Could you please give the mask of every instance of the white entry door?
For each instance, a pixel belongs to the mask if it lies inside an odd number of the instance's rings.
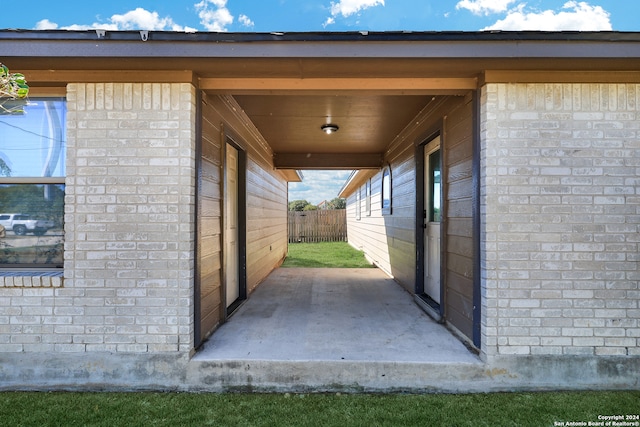
[[[440,278],[441,256],[441,237],[442,189],[440,141],[440,136],[428,143],[425,149],[425,170],[424,185],[425,191],[424,197],[425,203],[425,221],[424,246],[425,250],[424,263],[424,293],[436,303],[441,304],[441,287]]]
[[[240,296],[239,269],[238,230],[238,150],[230,144],[226,144],[226,171],[225,225],[225,231],[224,235],[225,243],[225,252],[226,304],[227,308],[233,304]]]

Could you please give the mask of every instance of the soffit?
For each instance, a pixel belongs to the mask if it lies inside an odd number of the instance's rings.
[[[431,100],[433,96],[335,95],[282,96],[262,95],[234,96],[238,103],[270,145],[275,153],[320,154],[354,154],[383,153],[388,145],[403,129]],[[339,125],[337,132],[328,135],[321,130],[321,126],[328,123]]]

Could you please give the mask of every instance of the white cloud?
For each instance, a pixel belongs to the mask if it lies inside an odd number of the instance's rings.
[[[331,10],[331,17],[327,18],[323,26],[326,26],[335,23],[335,18],[339,15],[345,18],[358,13],[362,10],[372,7],[379,6],[385,6],[384,0],[340,0],[337,2],[331,2],[330,12]]]
[[[510,4],[517,0],[461,0],[456,5],[456,9],[465,9],[477,15],[488,15],[492,13],[501,13],[507,11]]]
[[[195,5],[201,23],[208,31],[219,32],[227,31],[227,26],[233,23],[234,18],[226,6],[227,0],[203,0]]]
[[[252,27],[256,24],[246,15],[243,14],[239,15],[238,19],[241,24],[246,27]]]
[[[128,12],[122,15],[113,15],[110,20],[118,29],[133,30],[141,29],[150,30],[157,30],[174,29],[176,25],[170,17],[160,18],[157,12],[151,12],[141,8],[136,8],[136,9]]]
[[[33,29],[40,30],[46,30],[57,29],[59,25],[46,19],[43,19],[43,20],[37,22],[35,28]]]
[[[301,183],[289,183],[289,201],[298,200],[306,200],[311,203],[316,205],[324,200],[328,201],[338,196],[338,193],[350,175],[351,171],[338,171],[307,170],[302,171],[304,178]]]
[[[340,13],[343,17],[347,17],[353,14],[357,13],[361,10],[380,5],[385,6],[384,0],[341,0],[337,3],[331,2],[331,12],[332,16],[336,16]]]
[[[524,30],[541,31],[607,31],[612,30],[610,18],[610,14],[600,6],[592,6],[586,2],[569,1],[562,6],[563,10],[558,12],[552,10],[548,10],[537,12],[529,11],[525,11],[525,4],[521,4],[509,12],[505,18],[482,30],[497,30],[520,31]]]
[[[144,30],[167,31],[176,31],[193,32],[197,30],[189,27],[184,27],[177,24],[169,17],[160,18],[159,13],[148,11],[142,8],[137,8],[121,15],[117,14],[112,16],[107,22],[97,22],[89,25],[75,24],[61,27],[56,23],[52,22],[47,19],[42,20],[37,23],[35,29],[41,30],[48,29],[82,30],[95,29],[101,29],[114,31],[121,30]]]

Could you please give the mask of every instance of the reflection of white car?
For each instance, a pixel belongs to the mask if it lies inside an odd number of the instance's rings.
[[[0,214],[0,224],[8,231],[12,231],[17,235],[23,236],[30,232],[38,236],[43,235],[50,229],[54,227],[53,221],[32,218],[27,214],[13,213],[11,214]]]

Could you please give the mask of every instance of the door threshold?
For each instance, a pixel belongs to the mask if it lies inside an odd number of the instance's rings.
[[[436,303],[429,298],[425,295],[414,295],[414,299],[418,306],[426,313],[438,323],[442,323],[442,316],[440,313],[439,308]]]
[[[240,298],[236,300],[226,309],[226,319],[230,318],[247,300],[248,299],[240,299]]]

